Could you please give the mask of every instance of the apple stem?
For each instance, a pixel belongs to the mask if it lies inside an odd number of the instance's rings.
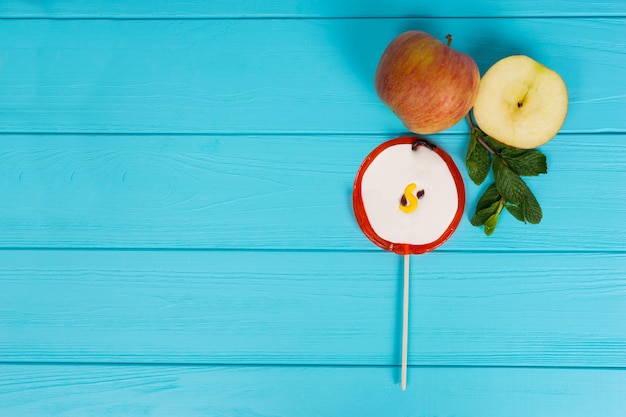
[[[446,35],[447,43],[448,48],[451,44],[452,42],[452,36],[451,34],[448,34]]]

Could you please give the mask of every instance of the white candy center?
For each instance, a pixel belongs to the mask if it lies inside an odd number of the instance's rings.
[[[455,181],[445,161],[434,151],[422,146],[413,151],[410,144],[399,144],[384,149],[371,163],[363,175],[361,185],[363,205],[369,221],[375,233],[382,238],[396,244],[422,245],[432,243],[442,236],[451,224],[458,209],[459,201]],[[411,183],[415,183],[418,190],[424,190],[424,194],[415,210],[408,213],[399,208],[405,188]]]

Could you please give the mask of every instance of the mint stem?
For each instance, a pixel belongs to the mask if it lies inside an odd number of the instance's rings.
[[[499,156],[491,147],[486,144],[482,138],[482,135],[485,133],[475,125],[469,112],[468,112],[466,116],[466,118],[472,132],[473,133],[479,133],[476,136],[477,141],[491,154],[497,156]]]
[[[470,127],[471,133],[477,133],[475,136],[477,140],[490,154],[499,158],[507,168],[509,166],[506,160],[498,153],[494,150],[485,142],[483,138],[486,134],[475,124],[469,111],[466,116],[466,119]]]
[[[501,197],[500,199],[498,208],[496,213],[499,215],[502,211],[507,201],[504,197]]]

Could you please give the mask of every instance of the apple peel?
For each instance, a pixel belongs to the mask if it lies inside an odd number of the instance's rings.
[[[450,47],[452,38],[449,34],[447,45],[429,34],[418,30],[410,30],[399,35],[388,45],[381,57],[376,70],[374,81],[375,90],[382,102],[389,107],[410,131],[419,134],[432,134],[448,129],[460,121],[470,110],[478,93],[480,78],[479,69],[472,57]]]

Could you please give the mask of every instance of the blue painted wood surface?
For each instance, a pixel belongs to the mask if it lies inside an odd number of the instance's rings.
[[[526,54],[561,73],[569,88],[570,108],[562,133],[626,132],[626,121],[622,110],[626,105],[626,81],[621,70],[626,66],[626,30],[622,18],[541,19],[429,18],[414,19],[393,18],[387,19],[143,19],[139,20],[41,19],[3,19],[3,35],[0,39],[2,74],[0,81],[0,132],[52,133],[216,133],[231,134],[278,133],[282,134],[305,133],[396,134],[405,131],[401,123],[378,99],[372,87],[373,74],[383,49],[397,34],[408,29],[422,29],[443,39],[447,33],[454,33],[454,47],[472,55],[483,72],[499,59],[514,54]],[[463,121],[447,132],[467,132]]]
[[[44,0],[0,3],[0,317],[0,416],[352,416],[623,416],[626,409],[626,61],[626,5],[621,1],[507,1],[448,2],[256,1],[173,2]],[[473,55],[483,72],[500,57],[526,53],[561,73],[570,91],[570,111],[561,134],[542,148],[549,160],[549,174],[528,180],[545,212],[540,225],[523,225],[506,216],[491,238],[468,222],[481,188],[470,183],[463,165],[467,135],[465,122],[431,138],[446,149],[461,167],[467,186],[467,211],[456,234],[442,248],[412,260],[408,391],[399,390],[401,258],[376,249],[360,232],[351,212],[350,192],[358,165],[374,146],[406,131],[374,93],[372,78],[380,54],[392,37],[409,28],[420,28],[441,37],[454,33],[453,47]]]

